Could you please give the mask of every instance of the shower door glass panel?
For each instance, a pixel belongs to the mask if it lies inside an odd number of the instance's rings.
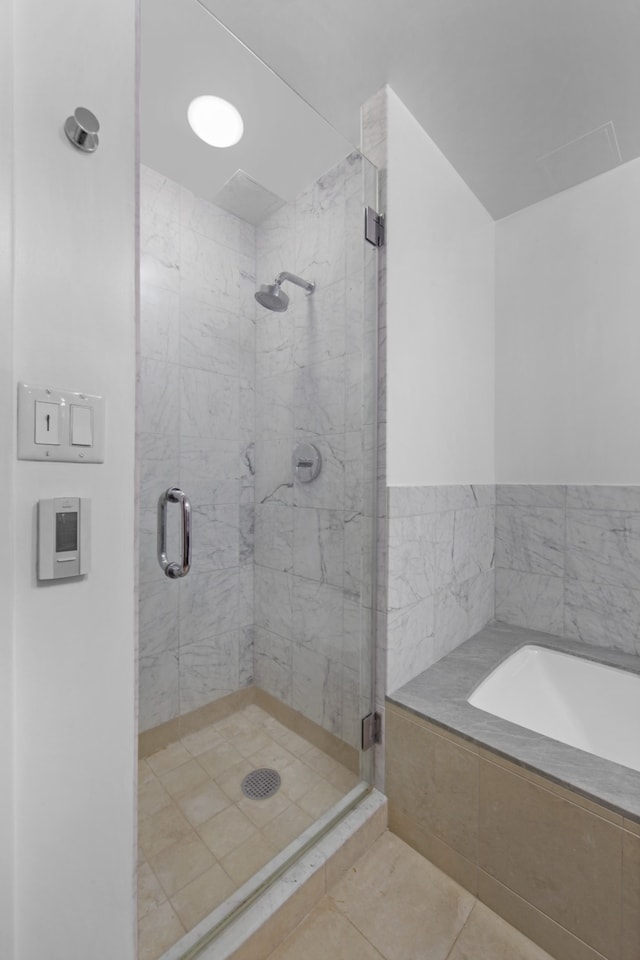
[[[139,497],[140,940],[146,955],[176,957],[193,949],[370,788],[373,753],[360,750],[361,720],[372,708],[375,479],[376,475],[377,250],[364,242],[364,207],[376,203],[376,169],[198,4],[142,3],[140,321],[138,433]],[[192,503],[192,563],[187,577],[166,578],[157,560],[157,503],[170,487],[179,487]],[[221,89],[245,117],[245,137],[229,152],[205,147],[185,126],[189,96]],[[166,548],[172,560],[180,552],[179,509],[167,510]],[[179,51],[189,49],[190,79]],[[269,116],[280,117],[277,138]]]

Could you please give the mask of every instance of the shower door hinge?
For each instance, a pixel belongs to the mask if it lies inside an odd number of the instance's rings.
[[[371,207],[365,208],[365,240],[373,245],[377,247],[383,246],[385,242],[385,220],[384,215],[378,213]]]
[[[382,737],[382,719],[381,714],[377,712],[373,712],[364,717],[362,721],[362,749],[367,750],[375,744],[381,743]]]

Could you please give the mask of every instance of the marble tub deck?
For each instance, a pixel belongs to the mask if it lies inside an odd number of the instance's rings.
[[[640,773],[519,726],[471,706],[467,701],[469,694],[497,665],[522,646],[532,643],[624,669],[640,674],[640,657],[586,644],[507,624],[496,623],[487,627],[405,685],[386,697],[389,701],[407,710],[492,751],[636,822],[640,822]]]

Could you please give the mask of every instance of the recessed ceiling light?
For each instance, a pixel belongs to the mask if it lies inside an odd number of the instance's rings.
[[[244,128],[242,118],[238,110],[230,102],[215,96],[205,95],[198,97],[191,101],[188,108],[188,121],[195,134],[209,145],[221,148],[229,147],[237,143],[242,137]]]

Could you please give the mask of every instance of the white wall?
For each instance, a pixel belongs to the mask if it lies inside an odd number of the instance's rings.
[[[640,160],[635,160],[496,223],[497,304],[496,309],[496,407],[497,479],[504,483],[640,484],[640,445],[637,441],[640,398]]]
[[[13,392],[12,345],[12,144],[10,133],[13,121],[12,60],[12,0],[4,0],[0,5],[2,28],[0,32],[0,128],[3,132],[0,142],[0,406],[4,414],[0,417],[0,487],[3,492],[3,508],[0,512],[0,540],[5,546],[0,555],[0,755],[3,759],[0,780],[0,956],[9,960],[13,955],[13,670],[13,635],[12,528],[13,506],[12,474],[13,466],[12,448],[13,424],[11,416]]]
[[[388,330],[388,439],[387,480],[389,485],[492,483],[494,479],[494,221],[393,91],[388,90],[388,233],[387,266],[388,288],[387,320]]]
[[[15,204],[14,379],[104,394],[107,399],[107,449],[103,466],[14,462],[15,599],[16,847],[16,960],[79,958],[131,960],[134,955],[134,545],[135,156],[134,113],[135,3],[128,1],[21,0],[15,3]],[[90,496],[93,504],[92,572],[84,581],[37,586],[34,574],[33,518],[37,498],[64,495]],[[102,125],[100,150],[91,157],[69,145],[61,129],[66,117],[79,104],[95,111]]]

